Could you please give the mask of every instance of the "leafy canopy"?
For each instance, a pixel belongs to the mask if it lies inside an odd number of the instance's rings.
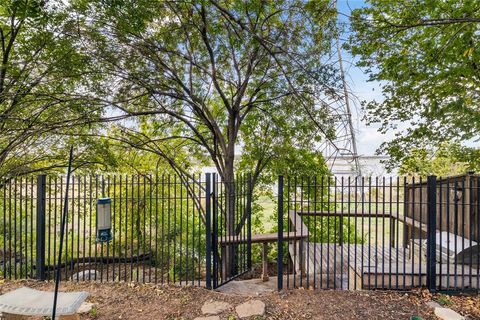
[[[73,140],[78,145],[77,160],[81,160],[83,164],[103,162],[102,155],[98,150],[104,150],[104,142],[81,136],[86,130],[94,130],[95,125],[84,126],[99,118],[100,110],[92,110],[86,93],[91,86],[94,75],[91,71],[88,57],[78,51],[78,39],[75,35],[76,23],[62,3],[55,1],[25,0],[7,0],[0,2],[0,166],[0,177],[7,177],[63,167],[66,163],[68,146]],[[85,152],[92,147],[91,152]]]
[[[414,148],[435,148],[443,141],[461,141],[480,138],[480,111],[478,102],[480,97],[480,2],[475,0],[455,1],[431,0],[414,2],[407,0],[367,0],[367,6],[352,12],[351,20],[353,32],[348,46],[353,54],[359,57],[358,65],[367,71],[372,81],[382,82],[383,101],[368,101],[363,105],[366,109],[368,123],[380,123],[382,132],[396,130],[398,134],[392,141],[383,144],[378,152],[391,154],[392,158],[392,165],[397,164]]]
[[[480,168],[480,164],[476,161],[476,166],[472,166],[473,161],[469,157],[473,154],[475,158],[480,156],[478,150],[469,150],[465,153],[465,148],[463,148],[458,144],[453,144],[443,143],[435,151],[423,149],[415,149],[403,159],[398,172],[403,175],[426,177],[430,175],[435,175],[439,177],[444,177],[454,175],[464,174],[468,171],[478,171]]]
[[[116,113],[136,118],[135,122],[119,125],[112,131],[116,140],[161,156],[178,169],[193,158],[211,160],[224,180],[230,181],[237,163],[235,153],[241,145],[246,154],[257,147],[261,138],[266,140],[261,149],[256,149],[246,167],[263,169],[270,159],[298,150],[312,152],[305,159],[317,157],[315,145],[321,133],[317,124],[328,126],[328,100],[337,99],[334,63],[329,60],[330,46],[335,27],[335,12],[326,0],[305,1],[295,0],[267,1],[81,1],[74,2],[85,24],[84,35],[93,44],[86,48],[99,67],[106,73],[104,85],[112,90],[103,99],[110,99]],[[283,140],[283,152],[275,151],[275,140]],[[310,143],[296,143],[307,139]]]

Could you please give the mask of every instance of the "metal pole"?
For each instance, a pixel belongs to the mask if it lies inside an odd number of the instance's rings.
[[[277,288],[279,291],[283,289],[283,194],[284,190],[283,181],[283,176],[279,176],[278,179],[278,226],[277,249]]]
[[[68,211],[68,196],[70,180],[71,172],[72,168],[71,168],[73,156],[73,146],[71,146],[70,149],[67,176],[65,195],[64,202],[63,214],[61,222],[60,237],[59,249],[58,262],[56,273],[55,286],[53,306],[52,315],[52,320],[56,320],[56,311],[58,291],[61,275],[61,262],[63,245],[63,241]]]
[[[206,226],[206,289],[212,289],[211,272],[212,253],[212,249],[211,218],[211,202],[210,198],[211,194],[211,174],[206,172],[206,189],[205,193],[206,203],[206,214],[205,218]]]
[[[431,293],[436,290],[436,176],[428,176],[427,181],[427,209],[428,213],[427,236],[427,287]]]
[[[252,269],[252,251],[251,232],[251,213],[252,215],[251,208],[252,196],[253,190],[251,173],[248,173],[248,178],[247,209],[247,261],[247,265],[248,269]]]
[[[39,175],[37,178],[37,189],[36,222],[36,276],[38,280],[45,280],[46,276],[45,275],[45,213],[46,191],[46,175]]]

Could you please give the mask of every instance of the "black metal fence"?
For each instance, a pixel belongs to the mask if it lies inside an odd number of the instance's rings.
[[[36,262],[36,221],[35,215],[37,206],[36,202],[37,184],[33,177],[28,178],[21,178],[13,180],[9,183],[2,183],[0,202],[0,215],[3,221],[0,225],[0,235],[1,233],[0,249],[1,256],[0,267],[2,275],[9,278],[23,278],[31,276],[34,272],[33,267]]]
[[[236,231],[235,236],[247,238],[250,222],[240,226],[241,219],[249,214],[247,203],[248,176],[239,175],[233,184],[235,193],[229,194],[235,204],[228,212],[225,190],[225,184],[212,174],[190,176],[166,175],[134,175],[72,176],[69,194],[69,206],[62,263],[62,278],[75,280],[126,281],[190,284],[211,286],[211,282],[220,284],[227,279],[217,277],[221,273],[233,277],[249,266],[244,263],[249,248],[235,246],[231,272],[225,273],[218,267],[225,258],[220,249],[216,249],[217,235],[225,234],[226,216],[229,211],[235,221],[231,221]],[[15,279],[24,278],[53,279],[58,257],[61,214],[66,185],[65,176],[43,176],[19,178],[0,183],[0,237],[0,273],[4,278]],[[97,198],[111,198],[111,219],[113,238],[110,242],[96,242],[96,208]]]
[[[279,288],[304,287],[338,289],[385,289],[406,290],[422,286],[441,291],[479,290],[480,175],[464,175],[450,178],[337,178],[332,177],[278,178],[278,275]],[[109,281],[129,281],[202,285],[215,288],[243,274],[251,268],[251,180],[249,175],[238,175],[233,183],[222,182],[216,173],[192,176],[162,175],[135,175],[79,176],[72,177],[69,195],[69,207],[61,274],[63,279]],[[39,176],[18,178],[0,183],[0,276],[11,279],[29,278],[53,279],[58,257],[59,228],[66,182],[63,176]],[[112,199],[112,241],[96,242],[96,199],[105,197]]]
[[[234,183],[219,183],[217,175],[213,173],[212,178],[212,195],[216,197],[212,203],[212,218],[211,225],[213,261],[212,268],[212,272],[213,287],[216,288],[242,275],[251,269],[251,256],[251,200],[252,188],[250,176],[238,177]]]
[[[406,290],[416,287],[425,286],[432,290],[447,291],[479,290],[479,268],[480,260],[478,242],[480,223],[479,214],[480,210],[480,177],[474,174],[441,179],[430,177],[426,179],[416,178],[337,178],[331,177],[279,178],[279,227],[279,231],[278,272],[285,277],[278,277],[279,287],[302,287],[338,289],[387,289]]]

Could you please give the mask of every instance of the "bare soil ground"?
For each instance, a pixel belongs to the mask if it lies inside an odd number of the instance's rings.
[[[478,296],[470,297],[457,297],[434,296],[425,291],[420,291],[409,293],[370,291],[349,292],[345,291],[314,291],[298,289],[283,292],[266,294],[256,298],[266,303],[266,316],[257,319],[339,319],[343,320],[358,319],[408,319],[412,316],[419,316],[425,319],[435,319],[432,310],[424,304],[432,299],[438,298],[443,302],[448,299],[448,307],[456,310],[472,319],[480,319],[480,300]],[[87,291],[91,294],[87,301],[95,303],[96,307],[88,314],[83,315],[81,319],[192,319],[201,315],[201,308],[204,302],[212,300],[227,302],[234,306],[253,298],[230,295],[195,287],[180,287],[157,285],[138,285],[131,283],[106,283],[84,282],[76,283],[68,282],[61,284],[61,291]],[[52,282],[18,281],[4,281],[0,287],[1,294],[23,285],[42,290],[53,290],[54,286]],[[233,309],[222,314],[221,319],[235,319],[235,311]]]
[[[431,299],[439,303],[445,307],[450,308],[463,315],[468,319],[480,319],[480,295],[450,295],[450,296],[439,294],[431,295]],[[426,297],[430,296],[429,292],[424,291],[423,294]]]

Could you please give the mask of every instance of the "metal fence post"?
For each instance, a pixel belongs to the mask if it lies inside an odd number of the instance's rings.
[[[277,248],[277,288],[279,291],[283,289],[283,194],[284,190],[283,181],[283,176],[279,176],[278,179],[278,225]]]
[[[427,181],[427,210],[428,214],[427,231],[427,287],[431,293],[436,290],[436,203],[436,176],[428,176]]]
[[[251,208],[252,196],[253,190],[251,173],[248,173],[248,184],[247,189],[248,187],[247,200],[247,242],[247,265],[248,269],[251,269],[252,265],[252,252],[251,231],[251,213],[252,215]]]
[[[39,280],[46,280],[45,271],[45,215],[46,189],[46,175],[39,175],[37,178],[37,186],[36,209],[36,278]]]
[[[211,222],[211,177],[210,173],[206,173],[206,188],[205,192],[206,206],[205,205],[206,211],[205,221],[206,225],[206,289],[212,289],[211,269],[212,255],[212,245]]]

